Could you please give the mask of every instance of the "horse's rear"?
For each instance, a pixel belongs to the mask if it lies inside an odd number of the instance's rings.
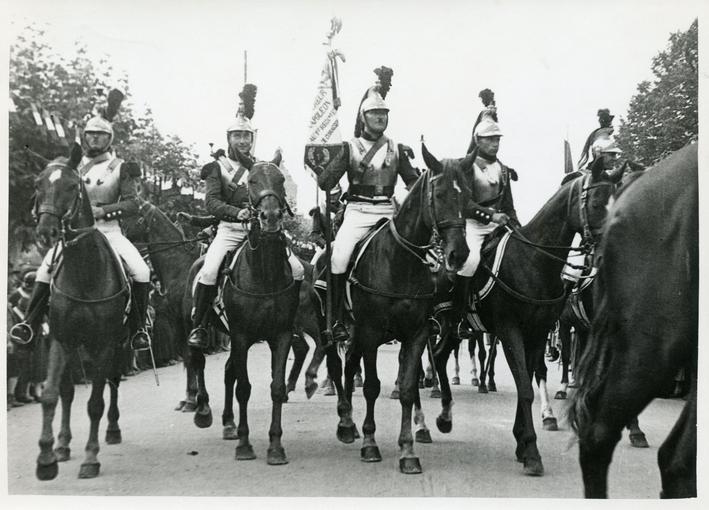
[[[597,311],[589,341],[577,372],[580,388],[574,400],[572,416],[579,432],[580,460],[587,497],[606,497],[608,467],[623,426],[640,413],[661,392],[663,384],[685,365],[693,366],[691,392],[680,418],[658,454],[664,497],[696,497],[696,404],[698,297],[698,213],[697,146],[691,145],[675,153],[650,170],[618,199],[610,213],[602,249],[594,300]]]

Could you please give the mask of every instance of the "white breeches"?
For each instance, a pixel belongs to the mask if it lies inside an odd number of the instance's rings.
[[[486,225],[472,219],[466,219],[466,228],[465,230],[466,240],[469,250],[469,255],[462,268],[456,274],[466,277],[472,277],[474,274],[481,260],[481,250],[486,236],[495,230],[499,225],[492,222]]]
[[[129,277],[135,282],[146,283],[150,282],[150,269],[135,246],[123,235],[117,222],[97,222],[98,228],[106,237],[110,245],[116,253],[125,264]],[[44,258],[36,273],[36,280],[45,283],[49,283],[51,279],[50,267],[52,260],[57,258],[61,252],[61,245],[56,245],[56,252],[54,248],[50,249]]]
[[[197,278],[199,282],[205,285],[215,285],[221,264],[227,252],[236,249],[243,244],[247,237],[248,231],[243,223],[229,222],[221,221],[218,226],[216,235],[209,247],[205,256],[204,263]],[[304,269],[298,258],[291,252],[289,258],[289,263],[291,267],[294,280],[304,280]]]
[[[346,272],[349,261],[355,246],[381,218],[392,218],[395,212],[394,203],[373,204],[358,202],[349,202],[346,208],[342,224],[337,233],[336,238],[333,244],[331,266],[332,274],[342,274]]]

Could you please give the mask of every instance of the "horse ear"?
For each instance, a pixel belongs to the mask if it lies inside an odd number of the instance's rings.
[[[628,162],[625,162],[622,166],[618,167],[607,173],[612,183],[616,184],[620,182],[627,169],[629,166]],[[595,179],[595,174],[594,177]]]
[[[234,147],[234,151],[239,162],[242,165],[250,171],[254,164],[254,160],[248,155],[244,154],[240,151]]]
[[[424,143],[422,143],[422,153],[424,161],[429,169],[435,174],[440,173],[443,169],[441,162],[436,159],[428,150]]]
[[[271,163],[278,167],[280,167],[280,166],[282,159],[282,152],[280,148],[281,147],[277,148],[274,154],[274,158],[272,159]]]
[[[82,149],[79,144],[75,142],[72,146],[69,158],[68,165],[71,169],[76,170],[83,155]]]
[[[590,169],[591,171],[593,181],[599,180],[604,171],[603,158],[598,157],[593,163]]]

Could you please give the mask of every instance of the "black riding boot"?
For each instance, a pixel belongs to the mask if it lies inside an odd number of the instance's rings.
[[[333,339],[334,342],[345,342],[349,340],[349,334],[345,326],[343,318],[344,316],[344,307],[345,287],[347,279],[347,273],[343,274],[331,274],[332,292],[332,308],[334,323],[332,327]]]
[[[10,329],[10,337],[12,341],[22,345],[27,344],[36,338],[47,310],[50,293],[50,285],[47,283],[35,281],[32,293],[28,304],[24,321],[17,324]]]
[[[456,326],[460,326],[458,329],[459,333],[467,337],[472,333],[466,316],[468,307],[471,286],[473,277],[467,277],[456,275],[456,276],[453,288],[453,307]]]
[[[151,342],[150,337],[146,329],[147,310],[149,302],[149,294],[151,286],[150,282],[133,282],[132,287],[132,303],[134,318],[134,323],[131,328],[132,335],[130,345],[132,349],[137,351],[149,349]]]
[[[198,282],[195,290],[194,301],[194,311],[193,328],[187,340],[188,346],[205,350],[209,347],[207,327],[208,321],[208,312],[213,300],[216,296],[217,290],[216,285],[206,285]]]

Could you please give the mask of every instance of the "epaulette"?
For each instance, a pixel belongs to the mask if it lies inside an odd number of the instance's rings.
[[[511,180],[516,181],[518,180],[518,175],[516,171],[512,168],[508,167],[508,169],[509,175]]]

